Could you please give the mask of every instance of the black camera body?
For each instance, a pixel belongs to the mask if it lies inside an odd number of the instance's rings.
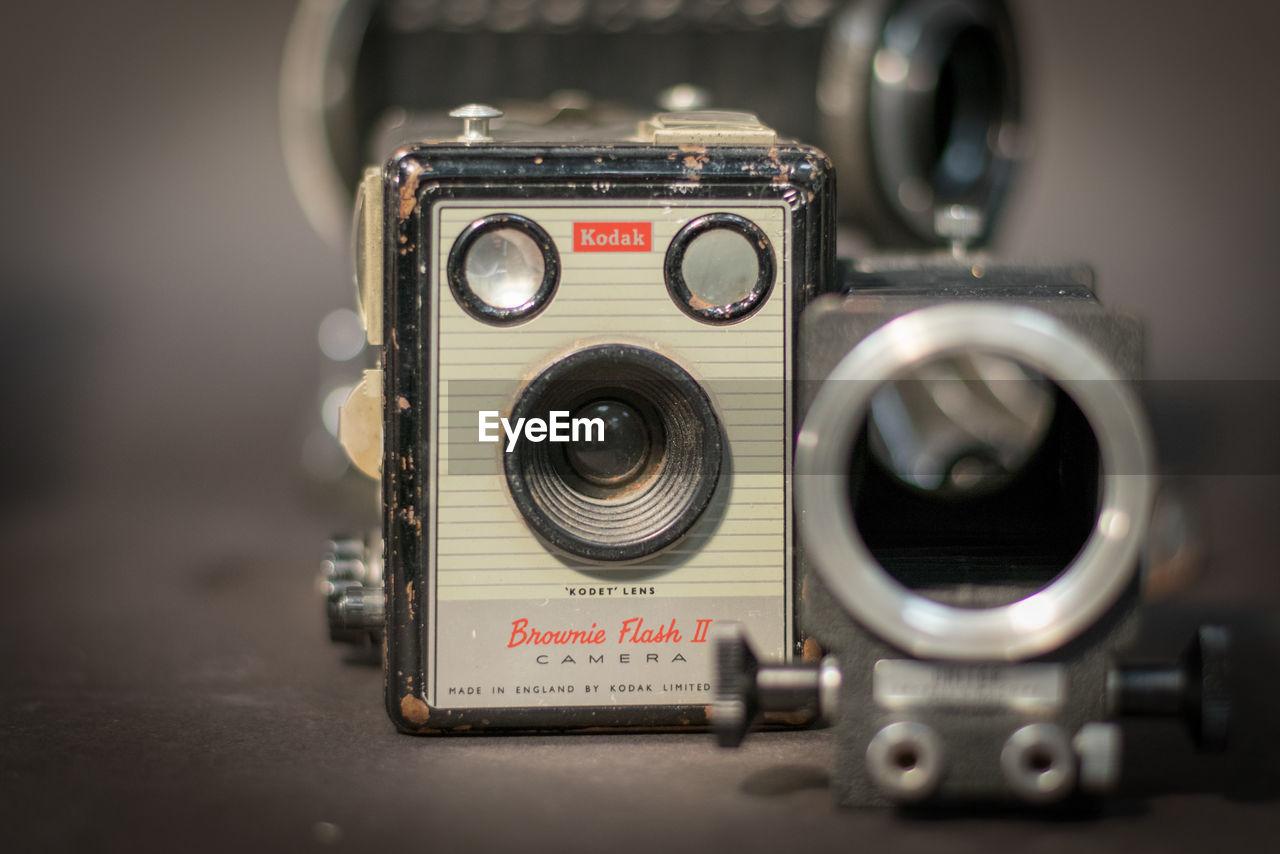
[[[1130,513],[1125,552],[1093,575],[1115,579],[1107,596],[1072,614],[1084,628],[1063,628],[1031,648],[1015,614],[971,632],[972,619],[1028,605],[1083,569],[1073,564],[1099,513],[1099,446],[1091,438],[1090,419],[1059,385],[1041,403],[1054,408],[1024,469],[1006,478],[997,461],[955,486],[980,439],[1004,433],[995,422],[979,425],[938,459],[875,453],[865,432],[854,440],[850,467],[853,519],[874,562],[835,566],[812,534],[802,552],[803,623],[841,664],[842,683],[836,716],[835,795],[842,804],[1015,799],[1039,804],[1061,799],[1079,787],[1099,793],[1115,785],[1120,767],[1119,729],[1109,710],[1107,682],[1115,650],[1133,637],[1140,549],[1152,498],[1148,489],[1135,496]],[[939,360],[996,355],[1030,362],[1030,351],[1064,362],[1061,373],[1073,373],[1065,353],[1076,346],[1097,356],[1098,376],[1067,376],[1129,416],[1131,457],[1114,479],[1151,484],[1150,446],[1136,401],[1125,399],[1125,381],[1141,377],[1142,329],[1137,319],[1104,309],[1076,271],[945,263],[935,266],[917,260],[904,268],[856,270],[844,296],[826,299],[805,315],[801,358],[806,414],[838,390],[869,392],[874,420],[880,391],[870,370],[852,380],[833,377],[838,365],[875,334],[894,335],[893,323],[926,321],[907,330],[918,349],[895,374]],[[1041,379],[1010,377],[996,367],[994,379],[960,369],[951,377],[887,380],[905,385],[895,404],[920,392],[945,400],[986,382],[960,405],[972,414],[988,394],[1013,409],[1012,397],[1033,397]],[[900,585],[894,604],[857,602],[839,584],[853,574],[872,578],[880,570]],[[916,477],[937,475],[936,481],[904,483],[887,470],[906,456]],[[819,411],[806,439],[839,443],[839,438],[811,435],[826,429]],[[1038,361],[1029,367],[1054,384],[1048,363]],[[1094,576],[1078,592],[1095,594],[1101,585]],[[946,341],[950,321],[968,327]],[[1040,326],[1045,338],[1017,333]],[[857,608],[879,608],[868,621]],[[1045,618],[1065,622],[1061,610]]]
[[[385,615],[372,578],[331,588],[331,613],[344,632],[385,627],[386,706],[397,727],[406,732],[692,726],[706,724],[710,692],[709,632],[718,622],[736,621],[775,658],[789,659],[802,648],[794,613],[790,479],[794,337],[800,310],[815,294],[832,288],[834,185],[829,163],[817,149],[781,140],[747,114],[716,112],[660,115],[625,129],[488,128],[469,118],[464,134],[405,147],[366,179],[357,227],[367,324],[382,361],[344,408],[343,443],[382,479]]]
[[[1182,714],[1201,743],[1214,746],[1225,738],[1224,637],[1219,629],[1201,629],[1181,666],[1161,669],[1122,665],[1120,658],[1137,633],[1148,524],[1155,500],[1155,451],[1136,387],[1142,369],[1142,325],[1136,318],[1104,307],[1096,298],[1088,269],[1014,266],[963,255],[859,261],[845,270],[843,292],[816,299],[802,317],[799,353],[798,432],[795,468],[801,625],[828,653],[819,668],[760,665],[744,640],[727,628],[720,639],[717,720],[721,743],[736,744],[757,710],[816,707],[835,729],[833,788],[841,805],[1015,802],[1040,805],[1113,790],[1121,772],[1120,714]]]

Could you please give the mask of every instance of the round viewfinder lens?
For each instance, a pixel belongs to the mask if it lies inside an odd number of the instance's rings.
[[[685,251],[682,263],[682,275],[693,299],[708,306],[728,306],[746,299],[752,295],[760,275],[759,263],[756,250],[742,233],[724,228],[706,230],[691,241]]]
[[[545,261],[541,249],[527,233],[515,228],[499,228],[475,238],[467,253],[465,261],[465,275],[467,286],[478,299],[487,305],[501,309],[515,309],[531,301],[541,287],[545,273]]]

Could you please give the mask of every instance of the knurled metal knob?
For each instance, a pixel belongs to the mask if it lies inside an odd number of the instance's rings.
[[[829,719],[834,712],[841,679],[838,663],[830,655],[817,663],[807,662],[792,664],[761,664],[740,625],[733,623],[716,625],[713,635],[715,670],[713,688],[712,727],[720,746],[738,747],[762,711],[800,714],[799,722],[814,722]]]
[[[1228,680],[1230,641],[1230,632],[1224,626],[1201,626],[1184,652],[1181,664],[1187,678],[1189,689],[1185,704],[1187,721],[1198,746],[1205,750],[1220,751],[1226,749],[1231,727],[1231,704]]]
[[[1219,751],[1225,749],[1230,729],[1231,709],[1228,675],[1230,632],[1225,627],[1206,625],[1199,628],[1175,666],[1125,665],[1116,670],[1118,711],[1124,715],[1177,717],[1183,720],[1197,746],[1202,750]]]
[[[759,663],[741,627],[736,624],[717,624],[713,633],[713,652],[715,664],[712,711],[712,727],[718,743],[723,747],[739,746],[759,714],[759,694],[756,679]]]
[[[329,544],[322,566],[326,616],[331,642],[362,645],[380,640],[384,630],[385,610],[385,596],[375,567],[371,565],[367,543],[361,538],[335,537]]]

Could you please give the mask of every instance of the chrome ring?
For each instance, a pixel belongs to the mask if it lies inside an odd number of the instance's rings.
[[[795,493],[800,537],[807,556],[839,603],[865,627],[904,651],[919,657],[958,660],[1020,660],[1054,650],[1081,633],[1116,601],[1134,577],[1153,504],[1156,483],[1150,431],[1136,396],[1111,364],[1075,332],[1051,316],[1028,307],[1004,305],[946,305],[921,309],[896,318],[870,335],[839,362],[816,397],[797,436]],[[1101,501],[1094,528],[1075,560],[1047,587],[1017,602],[988,609],[964,609],[941,604],[907,590],[879,565],[857,531],[844,471],[878,386],[931,359],[976,349],[1016,359],[1059,385],[1080,407],[1097,439],[1101,461]]]

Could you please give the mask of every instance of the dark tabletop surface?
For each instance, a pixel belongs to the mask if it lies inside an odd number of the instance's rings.
[[[739,751],[717,750],[705,734],[423,738],[397,735],[383,712],[379,669],[348,660],[326,642],[315,580],[323,540],[348,512],[297,473],[301,437],[316,419],[318,319],[347,300],[343,254],[312,234],[290,193],[276,136],[276,73],[292,3],[241,1],[202,5],[132,2],[19,4],[0,23],[0,78],[6,98],[0,243],[0,537],[5,595],[0,643],[0,848],[7,850],[585,850],[610,851],[831,849],[881,851],[1275,850],[1280,833],[1280,573],[1280,464],[1277,457],[1275,199],[1280,196],[1271,37],[1280,25],[1273,4],[1134,3],[1020,4],[1039,140],[1001,244],[1012,255],[1093,260],[1107,297],[1148,317],[1152,374],[1180,388],[1154,419],[1211,548],[1206,573],[1178,598],[1152,606],[1147,647],[1168,654],[1204,619],[1235,629],[1236,740],[1224,756],[1197,756],[1176,723],[1128,725],[1122,791],[1097,811],[1053,816],[962,812],[923,816],[834,809],[828,787],[829,735],[820,731],[753,735]]]
[[[163,850],[439,847],[449,850],[793,850],[799,841],[824,849],[855,845],[864,850],[989,850],[994,846],[1040,851],[1115,850],[1159,842],[1162,850],[1265,850],[1280,831],[1280,756],[1278,671],[1280,644],[1275,617],[1250,607],[1164,606],[1153,615],[1153,647],[1175,649],[1195,620],[1209,615],[1236,628],[1237,738],[1227,755],[1197,756],[1176,723],[1128,726],[1123,789],[1099,811],[1040,817],[972,812],[912,817],[886,810],[838,811],[828,790],[829,736],[826,732],[757,733],[739,750],[718,750],[706,734],[676,734],[422,738],[396,734],[382,709],[380,670],[326,645],[313,584],[321,526],[268,489],[239,501],[189,495],[177,506],[163,497],[115,495],[83,505],[74,497],[9,517],[5,525],[9,612],[0,626],[6,665],[0,695],[0,836],[51,849],[113,849],[132,842]]]

